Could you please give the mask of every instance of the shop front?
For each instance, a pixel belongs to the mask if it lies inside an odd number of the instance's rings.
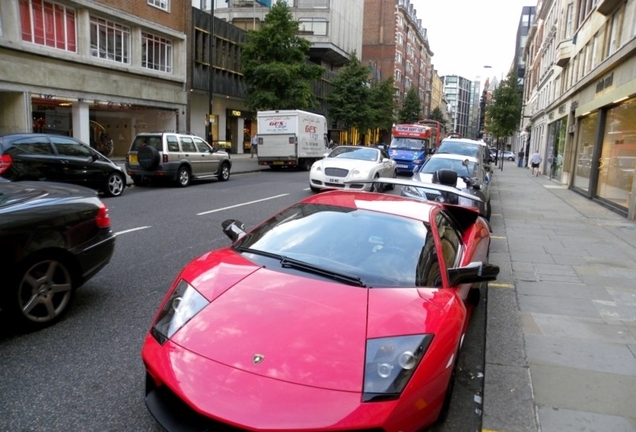
[[[579,119],[575,171],[573,179],[573,188],[626,216],[635,205],[634,198],[632,192],[635,188],[634,179],[634,174],[636,167],[636,96],[615,105],[584,116]]]
[[[112,102],[95,100],[72,99],[55,96],[48,97],[40,95],[31,95],[31,114],[32,120],[31,131],[41,133],[52,133],[77,137],[108,157],[125,156],[132,141],[137,133],[161,130],[177,130],[177,123],[178,110],[152,108]],[[79,123],[88,122],[78,127],[79,131],[74,131],[74,120]]]
[[[547,173],[551,179],[562,182],[563,167],[565,148],[565,141],[567,117],[563,117],[553,122],[548,125],[547,148],[547,163],[546,165]]]

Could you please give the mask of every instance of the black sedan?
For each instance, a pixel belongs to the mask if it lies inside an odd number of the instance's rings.
[[[107,196],[119,196],[124,192],[126,185],[126,177],[123,169],[100,153],[81,141],[67,136],[52,134],[26,133],[0,135],[0,176],[10,181],[41,180],[69,183],[88,187],[102,192]]]
[[[107,207],[98,197],[95,191],[83,187],[44,182],[14,182],[0,181],[0,272],[3,281],[0,287],[0,307],[3,317],[7,317],[20,328],[35,330],[55,323],[67,312],[72,302],[75,290],[87,281],[108,264],[114,251],[115,239]]]

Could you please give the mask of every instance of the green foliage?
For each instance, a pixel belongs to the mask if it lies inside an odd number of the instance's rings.
[[[336,121],[340,122],[348,129],[352,127],[356,127],[361,131],[365,131],[372,127],[375,119],[372,107],[373,103],[373,93],[369,86],[370,74],[370,69],[366,66],[362,65],[355,52],[354,52],[348,65],[340,69],[337,77],[332,83],[332,91],[326,98],[329,105],[329,115],[332,121]]]
[[[259,31],[250,30],[247,34],[247,42],[241,45],[241,58],[243,78],[247,86],[248,94],[245,104],[252,110],[297,109],[310,110],[316,108],[318,104],[312,89],[312,83],[322,76],[323,70],[321,66],[308,63],[308,53],[311,43],[305,39],[297,36],[298,22],[293,21],[291,11],[285,2],[276,2],[271,8],[264,21],[263,27]]]
[[[435,107],[432,111],[429,118],[433,120],[435,120],[441,123],[446,130],[448,126],[447,121],[444,116],[442,111],[439,107]]]
[[[414,123],[421,119],[421,104],[418,96],[416,92],[414,87],[410,87],[405,97],[404,101],[403,106],[398,115],[398,121],[403,124],[410,123]]]
[[[372,128],[378,128],[383,131],[390,132],[394,123],[396,122],[395,115],[397,108],[397,103],[394,96],[394,80],[392,76],[387,79],[376,83],[371,89],[370,106],[373,112],[373,117]]]
[[[506,137],[511,136],[517,129],[521,113],[521,98],[519,92],[519,86],[514,71],[511,71],[505,80],[494,90],[491,103],[486,110],[486,120],[485,129],[497,140]]]

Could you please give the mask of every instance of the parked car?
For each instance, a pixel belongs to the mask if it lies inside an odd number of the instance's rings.
[[[146,405],[154,417],[166,430],[185,430],[185,425],[194,425],[197,430],[331,430],[405,432],[421,430],[445,414],[456,363],[474,304],[479,301],[479,287],[497,276],[499,267],[487,263],[490,240],[487,223],[474,209],[383,194],[351,190],[336,190],[309,196],[248,231],[241,222],[230,218],[222,223],[223,231],[233,242],[230,246],[206,253],[185,266],[173,282],[153,319],[141,352],[146,371]],[[398,182],[395,178],[379,181]]]
[[[0,135],[0,176],[11,181],[38,180],[69,183],[88,187],[101,192],[108,196],[121,196],[126,188],[126,177],[122,168],[88,145],[74,138],[62,135],[33,133],[17,133]]]
[[[490,191],[490,173],[485,169],[483,161],[475,157],[452,154],[438,153],[431,156],[427,162],[419,170],[413,173],[412,180],[425,183],[433,183],[438,181],[435,178],[439,170],[446,169],[451,170],[457,173],[456,182],[452,186],[465,191],[479,198],[479,201],[473,201],[471,204],[479,209],[480,214],[487,219],[490,219],[491,212]],[[403,187],[401,193],[404,196],[423,199],[434,199],[440,194],[433,190],[428,190],[421,188]]]
[[[157,132],[155,133],[141,133],[136,135],[126,156],[126,171],[131,177],[135,185],[141,185],[149,181],[166,180],[174,182],[181,187],[188,187],[193,179],[209,179],[216,178],[221,181],[229,181],[232,164],[230,156],[227,152],[212,147],[205,141],[196,135],[171,132]]]
[[[386,151],[375,147],[357,146],[346,146],[342,145],[335,148],[324,158],[314,163],[310,169],[309,180],[310,189],[315,192],[327,189],[340,189],[345,187],[345,182],[354,182],[347,186],[351,189],[381,191],[380,183],[355,183],[356,180],[371,180],[384,177],[396,178],[397,173],[396,162],[390,158]]]
[[[60,183],[23,181],[19,182],[0,182],[0,272],[3,276],[0,291],[0,308],[17,326],[30,329],[37,329],[56,323],[69,310],[76,290],[108,264],[114,251],[115,241],[107,208],[94,191],[80,186],[65,185]]]
[[[492,160],[489,148],[488,148],[487,144],[481,141],[463,138],[444,138],[436,152],[436,154],[455,154],[475,157],[481,159],[485,165],[489,165]]]
[[[515,161],[516,157],[516,155],[514,152],[505,150],[507,151],[505,151],[502,152],[502,156],[507,160],[511,161]]]

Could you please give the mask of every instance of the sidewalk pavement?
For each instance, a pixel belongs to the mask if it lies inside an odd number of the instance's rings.
[[[546,177],[532,177],[528,169],[505,162],[503,171],[496,167],[491,185],[493,212],[491,219],[493,230],[490,260],[502,268],[498,280],[489,284],[487,300],[487,328],[482,430],[503,432],[636,431],[636,224]]]

